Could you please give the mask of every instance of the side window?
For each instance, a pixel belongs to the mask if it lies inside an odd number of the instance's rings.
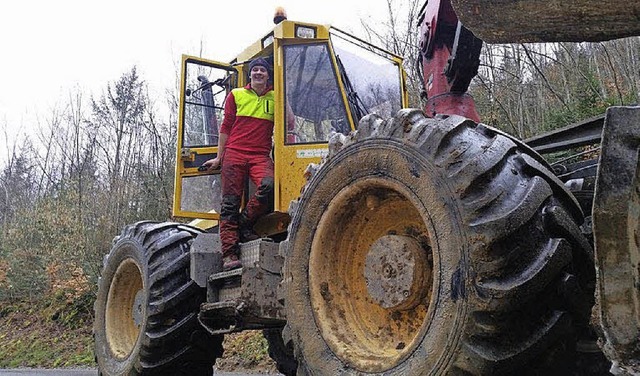
[[[320,143],[327,142],[331,130],[347,134],[350,130],[350,127],[343,98],[330,57],[327,44],[306,44],[302,45],[289,45],[284,48],[285,72],[286,122],[286,144],[313,143]]]
[[[219,129],[223,118],[224,101],[228,92],[233,87],[231,82],[234,76],[228,71],[207,65],[201,62],[188,62],[186,67],[185,86],[184,96],[185,100],[183,136],[183,147],[208,146],[217,146]]]
[[[402,106],[400,67],[375,47],[359,44],[339,34],[332,34],[332,42],[334,50],[343,70],[344,77],[348,79],[352,92],[348,93],[351,105],[361,106],[361,112],[365,114],[375,113],[384,118],[392,117]]]

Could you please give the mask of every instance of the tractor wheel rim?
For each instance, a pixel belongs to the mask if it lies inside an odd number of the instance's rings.
[[[131,353],[135,346],[139,336],[144,314],[142,274],[137,264],[132,258],[125,260],[118,266],[110,285],[105,314],[105,329],[107,342],[110,350],[114,357],[119,360],[126,359]]]
[[[425,282],[423,278],[427,261],[426,254],[417,240],[409,236],[397,235],[386,235],[377,239],[371,246],[365,260],[364,276],[369,296],[379,305],[386,309],[403,310],[413,309],[420,301],[421,295],[425,287]]]
[[[361,372],[383,372],[397,366],[413,352],[426,332],[429,322],[428,313],[433,281],[433,260],[429,231],[418,207],[418,199],[401,184],[387,179],[367,178],[345,187],[336,195],[322,215],[311,245],[309,275],[309,285],[311,305],[320,334],[333,353],[344,362]]]

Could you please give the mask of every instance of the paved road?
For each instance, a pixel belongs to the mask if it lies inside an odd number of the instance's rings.
[[[20,369],[0,369],[0,376],[97,376],[97,370],[93,369],[58,369],[54,370],[50,369],[49,370],[41,369],[27,369],[24,368]],[[257,374],[235,373],[229,373],[215,372],[214,375],[219,376],[248,376],[255,375]]]

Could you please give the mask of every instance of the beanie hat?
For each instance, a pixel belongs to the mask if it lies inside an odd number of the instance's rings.
[[[251,71],[255,66],[263,66],[267,71],[271,71],[271,66],[265,58],[260,57],[251,61],[249,67]]]

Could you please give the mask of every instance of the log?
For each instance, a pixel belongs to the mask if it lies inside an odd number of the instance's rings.
[[[640,0],[605,0],[601,1],[583,0],[450,0],[462,24],[469,29],[478,37],[488,43],[551,42],[579,42],[586,41],[593,42],[640,35]]]

